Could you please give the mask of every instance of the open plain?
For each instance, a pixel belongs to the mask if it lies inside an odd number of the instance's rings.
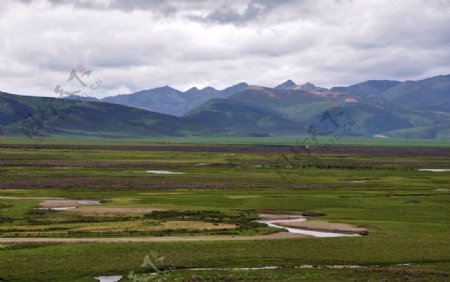
[[[405,148],[397,144],[381,147],[366,146],[306,147],[278,145],[274,146],[219,144],[204,146],[197,144],[137,144],[125,141],[115,146],[95,143],[82,146],[65,142],[18,145],[3,143],[0,150],[0,278],[5,281],[96,281],[94,277],[120,275],[123,281],[249,281],[325,281],[330,279],[376,281],[380,280],[441,281],[449,279],[450,257],[449,229],[450,173],[444,170],[449,168],[450,149],[444,146]],[[261,219],[283,220],[301,215],[306,221],[279,223],[284,226],[317,231],[351,233],[361,235],[324,238],[292,233],[260,223]],[[147,173],[149,171],[181,172],[176,174]],[[441,169],[436,172],[421,169]]]

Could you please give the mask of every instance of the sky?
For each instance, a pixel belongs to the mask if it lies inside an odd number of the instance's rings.
[[[155,0],[0,0],[0,91],[24,95],[45,96],[56,96],[55,87],[60,86],[68,91],[88,90],[86,94],[98,97],[128,93],[168,85],[183,91],[193,86],[200,88],[211,86],[220,89],[241,82],[272,87],[290,79],[299,84],[309,82],[325,87],[348,85],[371,79],[414,80],[442,74],[450,74],[450,0],[216,0],[212,1],[194,0],[159,1]],[[74,68],[81,81],[68,80]]]

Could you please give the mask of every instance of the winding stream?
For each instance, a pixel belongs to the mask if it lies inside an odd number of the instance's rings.
[[[256,222],[262,223],[267,225],[270,227],[278,228],[287,230],[290,233],[302,234],[311,236],[316,237],[324,238],[329,237],[334,237],[355,236],[361,236],[358,234],[352,234],[342,233],[330,232],[316,231],[297,228],[288,227],[284,227],[276,224],[283,222],[283,223],[292,222],[305,222],[307,219],[304,217],[297,217],[299,218],[285,219],[263,220],[257,220]]]

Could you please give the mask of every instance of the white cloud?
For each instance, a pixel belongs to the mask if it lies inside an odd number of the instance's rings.
[[[55,85],[65,83],[71,69],[78,64],[87,65],[93,72],[93,76],[103,79],[103,87],[92,94],[99,96],[119,94],[166,85],[184,89],[194,86],[212,86],[221,88],[243,81],[253,84],[273,86],[289,78],[299,83],[310,81],[323,86],[344,85],[370,79],[416,79],[450,72],[450,1],[400,0],[361,0],[275,1],[263,0],[213,1],[189,0],[163,1],[124,1],[120,0],[72,1],[6,1],[0,1],[0,91],[31,95],[52,95]]]

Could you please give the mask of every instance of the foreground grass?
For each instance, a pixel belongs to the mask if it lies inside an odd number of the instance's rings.
[[[361,155],[323,154],[313,161],[302,155],[283,155],[272,153],[231,153],[112,150],[0,149],[0,196],[21,199],[0,199],[0,231],[16,226],[50,228],[85,225],[92,231],[104,231],[110,228],[152,228],[149,223],[193,221],[222,224],[238,224],[242,218],[233,219],[231,215],[242,214],[251,217],[262,211],[283,212],[311,212],[325,214],[317,219],[366,226],[369,230],[369,236],[345,238],[310,238],[264,241],[215,241],[155,243],[75,244],[41,245],[0,245],[0,278],[7,281],[94,281],[93,277],[100,275],[127,275],[131,272],[146,275],[155,268],[141,266],[146,255],[150,256],[157,270],[177,269],[163,276],[154,277],[168,281],[272,281],[388,280],[447,281],[450,267],[450,248],[448,222],[450,215],[450,173],[417,172],[418,168],[449,168],[450,164],[447,156],[387,157]],[[40,202],[26,197],[49,197],[100,199],[103,207],[142,207],[166,209],[170,212],[141,217],[129,214],[116,217],[100,215],[78,216],[64,212],[37,213],[33,210]],[[362,265],[370,268],[348,269],[298,269],[302,265]],[[195,271],[188,268],[230,268],[276,266],[281,268],[269,270],[217,270]],[[144,172],[151,169],[170,170],[185,172],[179,175],[152,175]],[[139,225],[140,220],[149,224]]]
[[[0,277],[6,280],[25,280],[30,277],[34,281],[75,281],[79,279],[88,281],[97,275],[112,274],[126,275],[131,271],[143,273],[153,270],[139,268],[145,256],[154,252],[165,258],[158,267],[164,270],[173,266],[180,270],[195,267],[257,267],[274,265],[290,268],[304,264],[331,265],[380,265],[376,270],[278,270],[267,276],[276,281],[282,277],[289,279],[325,280],[340,276],[344,281],[363,277],[400,279],[406,275],[423,281],[428,280],[444,281],[447,272],[438,265],[448,265],[450,261],[450,250],[448,225],[449,211],[448,207],[449,195],[438,191],[411,190],[385,191],[335,189],[331,190],[295,190],[217,190],[133,191],[100,191],[97,196],[112,195],[110,205],[116,201],[132,206],[136,203],[169,207],[180,209],[241,210],[260,209],[285,212],[310,211],[327,213],[324,217],[333,222],[347,222],[370,227],[370,235],[356,238],[339,238],[319,239],[313,238],[267,241],[243,241],[164,243],[118,244],[96,244],[4,246],[0,251]],[[188,279],[192,276],[218,277],[216,281],[227,281],[222,279],[257,279],[266,275],[256,275],[251,270],[240,274],[211,271],[205,274],[188,272],[171,273],[167,281],[175,279]],[[403,263],[428,264],[424,271],[391,271],[385,268],[389,265]],[[90,196],[95,191],[59,191],[58,194]],[[54,190],[28,190],[27,193],[50,194]],[[410,268],[397,266],[401,269]]]
[[[20,246],[5,248],[0,253],[1,277],[6,280],[20,280],[26,278],[32,281],[70,281],[80,278],[91,278],[100,275],[126,275],[131,271],[138,273],[146,273],[155,271],[152,267],[140,268],[146,255],[158,254],[153,262],[160,271],[171,268],[180,269],[209,267],[213,268],[232,267],[256,267],[276,265],[290,268],[304,264],[329,265],[363,265],[367,266],[409,263],[417,264],[428,263],[449,263],[447,244],[446,240],[435,238],[404,238],[372,237],[368,236],[363,238],[305,239],[296,239],[273,241],[252,241],[196,242],[163,244],[159,243],[145,244],[87,244],[32,246]],[[428,268],[437,272],[443,271]]]

